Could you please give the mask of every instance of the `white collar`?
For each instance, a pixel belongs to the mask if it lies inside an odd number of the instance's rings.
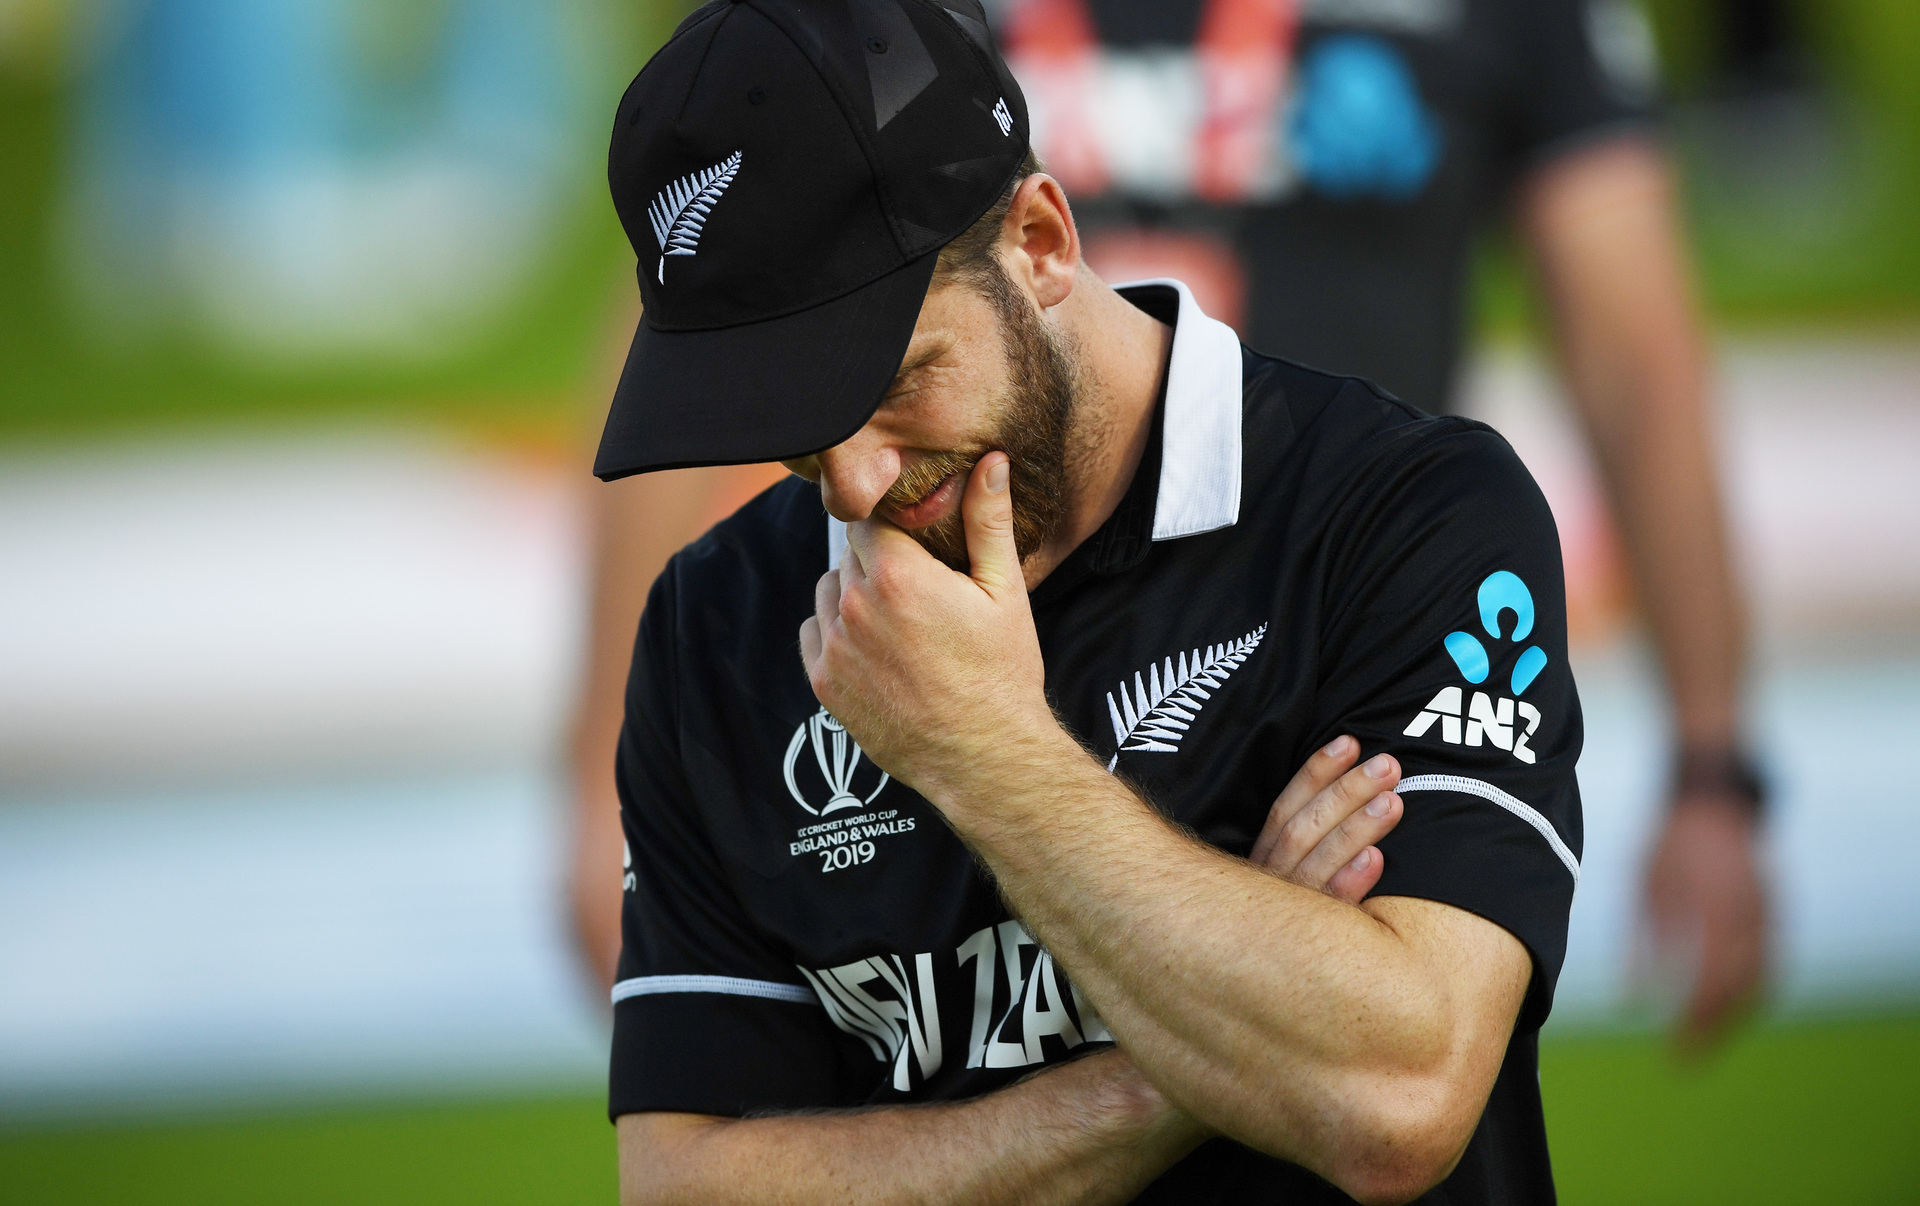
[[[1169,278],[1155,278],[1114,286],[1121,294],[1153,287],[1172,288],[1178,295],[1178,314],[1169,361],[1162,421],[1162,458],[1152,537],[1155,542],[1203,533],[1234,525],[1238,518],[1242,477],[1242,358],[1240,342],[1232,328],[1202,312],[1185,283]]]
[[[1152,539],[1157,542],[1217,530],[1237,523],[1242,483],[1242,363],[1240,341],[1232,328],[1202,312],[1185,283],[1171,278],[1154,278],[1113,286],[1120,293],[1158,287],[1174,289],[1179,300],[1168,369],[1162,420],[1162,457]],[[838,567],[847,546],[846,524],[828,516],[828,568]]]

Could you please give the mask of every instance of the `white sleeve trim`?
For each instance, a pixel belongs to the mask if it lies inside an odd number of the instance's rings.
[[[714,975],[658,975],[625,979],[612,988],[611,999],[614,1004],[633,997],[662,994],[687,993],[713,993],[803,1003],[819,1004],[818,998],[809,987],[787,983]]]
[[[1452,791],[1476,796],[1488,800],[1522,820],[1539,832],[1566,867],[1577,885],[1580,873],[1578,860],[1563,841],[1552,824],[1538,811],[1500,788],[1480,780],[1454,775],[1431,774],[1411,777],[1400,782],[1397,789],[1401,793],[1425,791]]]

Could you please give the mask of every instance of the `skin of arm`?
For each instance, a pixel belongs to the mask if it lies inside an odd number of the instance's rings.
[[[1689,748],[1733,749],[1739,737],[1739,687],[1745,656],[1744,614],[1728,551],[1709,403],[1710,357],[1690,284],[1668,166],[1656,146],[1642,137],[1622,137],[1558,158],[1536,170],[1521,191],[1519,214],[1551,313],[1562,369],[1595,455],[1662,664],[1681,743]],[[1705,792],[1676,798],[1647,869],[1647,900],[1656,938],[1698,947],[1700,963],[1677,1036],[1687,1045],[1704,1044],[1725,1033],[1754,995],[1764,975],[1768,927],[1765,889],[1755,852],[1755,822],[1736,800]]]
[[[1169,1104],[1121,1051],[1107,1050],[1036,1075],[998,1092],[963,1103],[739,1120],[680,1114],[628,1114],[619,1120],[622,1206],[662,1203],[870,1203],[933,1202],[987,1206],[1008,1202],[1091,1205],[1126,1202],[1207,1136],[1205,1128]]]
[[[1095,1204],[1126,1201],[1213,1132],[1171,1104],[1120,1050],[1108,1050],[1035,1075],[1007,1089],[964,1103],[739,1120],[670,1112],[625,1115],[618,1122],[622,1202],[628,1206],[668,1203],[841,1203],[923,1201],[991,1206],[1006,1202]],[[1385,869],[1377,843],[1402,817],[1396,770],[1354,766],[1361,748],[1352,737],[1341,737],[1312,757],[1274,802],[1254,852],[1254,864],[1269,875],[1352,904],[1365,897]]]
[[[816,614],[801,630],[802,652],[816,693],[878,763],[920,791],[992,869],[1004,896],[1096,1005],[1128,1057],[1168,1100],[1213,1130],[1311,1169],[1364,1202],[1406,1202],[1443,1179],[1465,1149],[1496,1077],[1532,970],[1526,949],[1502,928],[1445,905],[1394,897],[1353,907],[1272,876],[1183,835],[1085,752],[1054,718],[1044,695],[1044,670],[1013,538],[1005,454],[990,453],[974,468],[963,503],[971,573],[949,571],[896,526],[878,518],[851,524],[849,556],[817,589]],[[1384,755],[1369,764],[1398,774]]]

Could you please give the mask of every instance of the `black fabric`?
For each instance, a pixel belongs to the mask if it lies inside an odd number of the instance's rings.
[[[765,1108],[772,1101],[782,1110],[837,1107],[864,1095],[873,1059],[865,1050],[844,1051],[850,1041],[834,1029],[819,1006],[713,994],[682,993],[641,996],[617,1003],[611,1058],[611,1116],[660,1110],[737,1117]],[[718,1063],[711,1042],[685,1043],[678,1040],[690,1032],[716,1037],[742,1057]],[[777,1059],[756,1058],[766,1052],[777,1052]]]
[[[1409,778],[1379,892],[1440,900],[1483,916],[1518,936],[1534,959],[1534,979],[1490,1106],[1460,1166],[1429,1202],[1544,1202],[1552,1199],[1532,1037],[1552,1004],[1574,879],[1545,833],[1486,794],[1518,800],[1574,856],[1582,841],[1574,766],[1581,744],[1580,710],[1568,666],[1557,538],[1545,503],[1508,446],[1488,427],[1458,418],[1429,418],[1365,385],[1244,351],[1244,483],[1238,523],[1206,534],[1146,544],[1163,446],[1158,437],[1114,517],[1034,593],[1034,610],[1054,706],[1087,746],[1201,839],[1244,857],[1274,797],[1312,750],[1344,731],[1399,757]],[[796,648],[827,558],[826,521],[816,488],[794,479],[771,489],[675,558],[652,591],[636,648],[617,772],[630,859],[620,976],[628,996],[616,1010],[611,1114],[656,1108],[731,1115],[806,1107],[958,1099],[993,1090],[1108,1037],[1063,972],[1006,911],[990,881],[928,803],[868,764],[812,696]],[[1141,1201],[1341,1201],[1339,1193],[1303,1170],[1222,1140],[1201,1148],[1154,1186]],[[1236,658],[1171,747],[1125,716],[1119,696],[1227,653]],[[1462,667],[1443,642],[1471,635],[1487,664]],[[1524,650],[1538,648],[1546,666],[1524,684],[1513,675]],[[1467,788],[1413,790],[1412,776],[1455,775]],[[1540,712],[1530,734],[1512,710],[1516,700]],[[1425,721],[1452,689],[1456,715]]]
[[[1651,117],[1646,105],[1604,72],[1587,35],[1587,0],[1410,0],[1403,4],[1307,4],[1298,34],[1289,122],[1297,118],[1303,66],[1334,39],[1365,38],[1384,45],[1406,64],[1437,139],[1438,161],[1410,196],[1372,190],[1328,191],[1306,171],[1274,202],[1234,207],[1115,193],[1072,198],[1084,234],[1141,225],[1223,234],[1234,243],[1247,268],[1248,305],[1241,333],[1251,346],[1335,373],[1363,376],[1430,412],[1451,406],[1466,324],[1470,262],[1475,239],[1503,209],[1515,182],[1529,169],[1589,139],[1631,129]],[[1088,7],[1102,42],[1123,49],[1186,44],[1197,29],[1204,0],[1092,0]]]
[[[851,433],[876,408],[906,347],[935,252],[970,226],[1003,192],[1028,151],[1027,114],[1020,90],[994,50],[977,0],[747,0],[699,8],[636,77],[617,106],[607,172],[616,209],[637,259],[645,324],[618,387],[594,471],[604,479],[674,465],[779,459],[816,451]],[[920,293],[902,303],[888,284],[918,272]]]
[[[1199,32],[1203,4],[1191,0],[1154,0],[1144,3],[1134,0],[1090,0],[1088,8],[1102,43],[1121,46],[1183,45],[1192,42]]]

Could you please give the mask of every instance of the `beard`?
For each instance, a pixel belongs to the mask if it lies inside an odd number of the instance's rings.
[[[1009,384],[999,400],[995,430],[972,446],[927,456],[904,469],[884,499],[893,508],[911,507],[935,490],[950,475],[960,473],[963,488],[974,466],[987,453],[998,449],[1009,456],[1013,525],[1017,554],[1023,561],[1055,533],[1069,504],[1068,449],[1078,392],[1074,357],[1009,280],[996,271],[989,279],[962,285],[981,289],[996,311],[1009,368]],[[958,507],[940,521],[909,533],[930,553],[957,572],[967,572],[970,564],[962,513]]]

